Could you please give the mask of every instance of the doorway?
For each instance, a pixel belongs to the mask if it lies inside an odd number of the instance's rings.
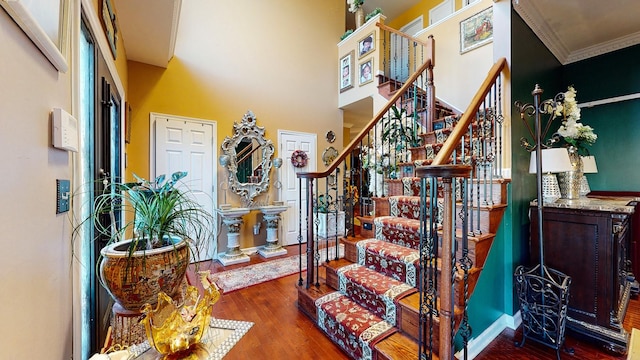
[[[88,207],[86,211],[93,212],[92,206],[95,196],[102,193],[110,182],[122,180],[122,151],[123,147],[121,121],[121,96],[104,56],[83,16],[81,22],[79,79],[81,79],[79,90],[81,102],[80,116],[82,135],[81,147],[80,184],[89,184],[86,193]],[[83,237],[89,240],[90,245],[82,259],[88,263],[86,281],[82,283],[82,295],[88,297],[88,309],[81,315],[87,319],[82,324],[87,327],[88,334],[83,333],[82,344],[83,353],[94,353],[99,351],[104,343],[110,323],[113,301],[111,297],[100,283],[97,264],[100,260],[100,252],[109,240],[107,236],[96,237],[95,228],[88,227],[83,233]],[[106,214],[99,219],[104,229],[109,227],[110,219]],[[116,224],[120,221],[119,214],[114,214]]]
[[[150,144],[150,174],[152,179],[162,174],[168,175],[178,171],[187,171],[187,177],[179,182],[179,188],[188,188],[190,193],[194,195],[196,202],[212,215],[217,205],[217,174],[215,164],[217,144],[217,122],[165,114],[151,113],[150,118],[151,139]],[[192,260],[196,262],[215,259],[217,255],[217,235],[211,244],[203,244]],[[212,229],[213,234],[218,234],[217,229]]]
[[[305,133],[282,130],[278,130],[278,156],[283,159],[283,164],[280,170],[280,174],[276,174],[282,183],[278,196],[285,204],[289,206],[288,210],[282,213],[282,227],[284,236],[282,242],[283,246],[298,244],[298,235],[306,233],[306,210],[300,211],[300,209],[306,209],[306,180],[300,182],[296,175],[299,172],[313,172],[317,170],[317,135],[312,133]],[[301,168],[294,167],[291,161],[292,153],[297,150],[303,150],[307,154],[308,162],[306,166]],[[303,236],[301,241],[306,242]],[[302,188],[299,187],[301,182]]]

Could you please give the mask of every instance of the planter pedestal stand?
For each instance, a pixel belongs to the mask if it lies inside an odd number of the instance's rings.
[[[243,222],[242,217],[250,212],[250,209],[246,208],[231,208],[233,209],[219,210],[217,211],[222,217],[223,222],[227,228],[227,251],[223,254],[219,256],[218,261],[224,266],[248,262],[250,261],[249,256],[243,253],[240,249],[239,236],[240,238],[240,229]]]
[[[278,239],[278,235],[279,223],[281,218],[280,214],[288,209],[288,206],[284,205],[271,205],[269,206],[264,206],[260,208],[261,211],[267,224],[267,232],[266,245],[259,249],[258,253],[265,258],[268,258],[285,255],[287,254],[287,250],[280,245]]]

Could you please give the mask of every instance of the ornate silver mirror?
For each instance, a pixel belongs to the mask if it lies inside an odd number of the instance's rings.
[[[256,116],[249,110],[244,116],[241,123],[234,122],[234,133],[232,137],[225,137],[221,147],[225,161],[220,161],[221,165],[227,168],[228,174],[228,188],[242,198],[242,206],[247,207],[252,207],[254,198],[269,188],[269,175],[272,165],[272,157],[274,153],[274,144],[269,140],[264,138],[265,128],[256,125]]]

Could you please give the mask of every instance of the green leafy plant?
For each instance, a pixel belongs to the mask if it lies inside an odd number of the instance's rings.
[[[135,175],[136,182],[112,182],[95,198],[93,210],[73,231],[76,235],[87,222],[93,224],[96,230],[96,238],[108,239],[106,246],[123,240],[127,237],[132,237],[128,249],[129,254],[139,250],[150,250],[174,244],[173,238],[188,239],[192,251],[197,251],[199,245],[213,238],[214,217],[197,203],[189,190],[183,190],[176,187],[177,182],[187,176],[187,172],[174,172],[168,180],[165,175],[159,176],[152,182]],[[122,213],[123,220],[117,221],[116,213]]]
[[[422,139],[419,135],[418,129],[419,125],[417,122],[417,113],[412,116],[407,116],[406,109],[395,106],[390,107],[392,112],[388,122],[385,123],[382,134],[382,139],[385,143],[390,142],[395,143],[396,151],[402,151],[406,150],[408,146],[413,147],[421,146]]]
[[[320,213],[328,213],[330,209],[334,206],[334,202],[331,195],[324,195],[324,194],[318,196],[316,204],[316,211]]]
[[[343,40],[352,34],[355,31],[352,29],[350,29],[346,31],[345,32],[340,38],[340,40]]]
[[[379,14],[381,14],[383,13],[382,9],[378,7],[371,12],[365,16],[365,22],[369,21],[372,18]]]

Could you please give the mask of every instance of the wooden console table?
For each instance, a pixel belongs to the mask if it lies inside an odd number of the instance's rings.
[[[630,220],[635,210],[634,197],[591,197],[575,200],[559,200],[554,203],[546,204],[543,209],[544,227],[544,247],[545,265],[572,277],[566,328],[579,335],[583,335],[618,353],[627,353],[629,335],[622,326],[630,295],[633,278],[630,259]],[[532,201],[531,214],[531,238],[530,244],[532,263],[539,263],[538,224],[537,205]]]

